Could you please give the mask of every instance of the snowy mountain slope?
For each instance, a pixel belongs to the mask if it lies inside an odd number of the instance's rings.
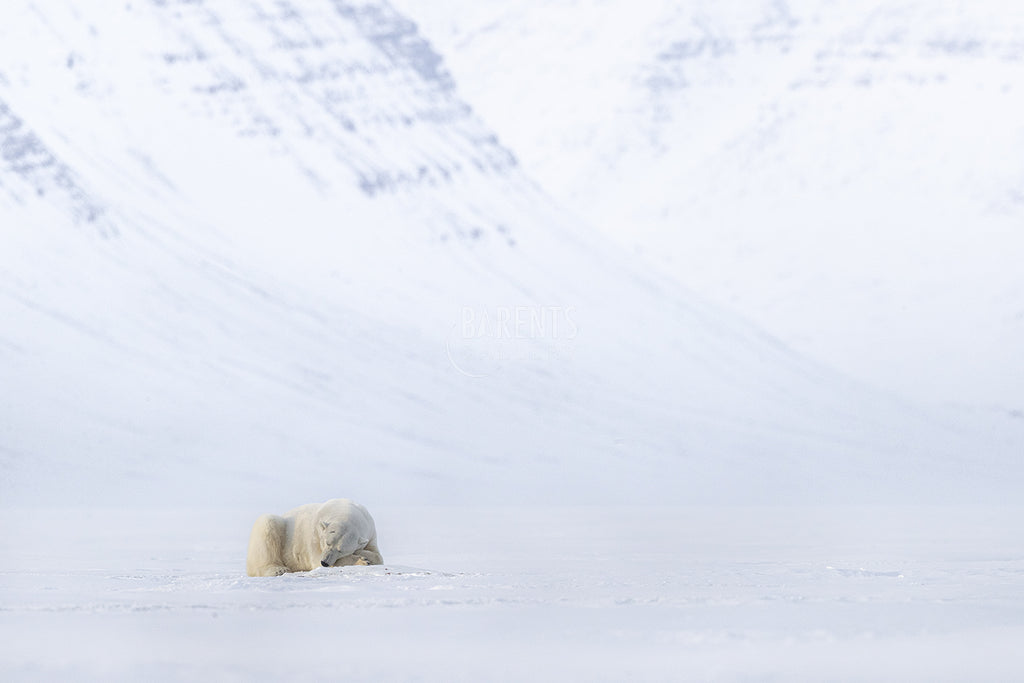
[[[1012,448],[856,385],[793,354],[747,323],[704,303],[617,252],[549,200],[519,169],[515,158],[471,111],[414,25],[383,3],[150,3],[88,13],[74,3],[8,3],[1,20],[0,219],[5,244],[0,263],[0,450],[4,502],[174,503],[215,500],[275,506],[347,493],[371,501],[522,500],[720,500],[970,498],[1014,490],[1019,477]]]
[[[591,223],[629,247],[644,251],[687,286],[750,317],[799,350],[877,385],[931,401],[1001,407],[1003,414],[1024,411],[1024,286],[1019,265],[1024,257],[1024,131],[1019,114],[1024,105],[1020,76],[1024,50],[1024,16],[1019,7],[997,0],[978,2],[826,2],[822,0],[743,2],[651,2],[589,1],[486,3],[447,0],[426,5],[396,0],[433,37],[465,94],[544,187]]]

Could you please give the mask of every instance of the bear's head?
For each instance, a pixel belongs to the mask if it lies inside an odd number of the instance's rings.
[[[318,525],[317,529],[322,556],[321,565],[325,567],[333,566],[336,561],[366,547],[370,539],[360,538],[356,533],[337,521],[321,520]]]

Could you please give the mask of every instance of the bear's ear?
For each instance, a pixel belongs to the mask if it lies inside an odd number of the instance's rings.
[[[358,542],[360,546],[364,546],[369,543],[369,539],[359,537]]]

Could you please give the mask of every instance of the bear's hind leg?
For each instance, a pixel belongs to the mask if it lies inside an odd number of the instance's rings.
[[[252,529],[248,550],[246,567],[248,576],[278,576],[289,571],[283,560],[283,556],[286,533],[286,523],[283,518],[275,515],[264,515],[257,519]]]

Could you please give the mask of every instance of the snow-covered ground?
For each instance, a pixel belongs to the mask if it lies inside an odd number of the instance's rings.
[[[253,511],[27,510],[7,515],[0,580],[0,676],[5,680],[305,680],[548,681],[793,680],[910,681],[1019,680],[1024,674],[1024,517],[1020,509],[887,507],[769,508],[608,508],[386,508],[375,510],[386,564],[380,567],[328,569],[276,578],[248,578],[244,572],[244,546]]]

